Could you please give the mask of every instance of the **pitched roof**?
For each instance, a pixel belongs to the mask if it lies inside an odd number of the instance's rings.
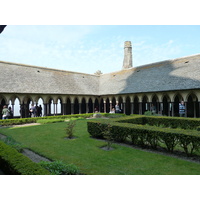
[[[50,94],[74,94],[81,95],[79,94],[88,95],[96,95],[98,90],[99,82],[98,76],[88,74],[59,70],[41,67],[27,65],[12,63],[4,62],[0,61],[0,68],[1,72],[0,75],[1,85],[0,89],[0,93],[27,93]]]
[[[172,60],[163,61],[141,66],[106,74],[101,75],[100,82],[99,95],[114,94],[139,93],[147,92],[168,91],[176,90],[195,89],[200,88],[200,54],[196,55],[180,58]]]
[[[141,66],[101,75],[100,76],[82,73],[40,67],[14,63],[0,61],[0,71],[1,69],[0,78],[1,82],[0,93],[25,93],[48,94],[58,94],[81,95],[107,95],[150,92],[167,91],[193,89],[200,89],[200,54],[197,55],[189,56],[172,60],[163,61]]]

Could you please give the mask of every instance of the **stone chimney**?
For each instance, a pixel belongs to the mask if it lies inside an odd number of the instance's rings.
[[[124,46],[124,58],[123,65],[122,69],[127,69],[132,67],[132,48],[131,41],[125,41]]]

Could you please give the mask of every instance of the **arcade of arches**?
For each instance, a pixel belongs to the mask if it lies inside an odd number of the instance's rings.
[[[23,94],[16,95],[8,94],[0,94],[0,115],[3,107],[5,105],[11,106],[15,117],[29,117],[29,109],[31,104],[38,105],[42,105],[43,110],[42,111],[42,116],[75,114],[92,113],[96,110],[101,112],[108,113],[116,104],[118,102],[121,109],[124,113],[128,115],[133,114],[144,114],[144,112],[150,110],[153,104],[156,109],[156,113],[166,116],[179,116],[179,103],[182,99],[185,103],[186,107],[186,117],[200,117],[200,92],[196,90],[189,90],[187,91],[181,91],[161,93],[161,92],[156,93],[134,94],[120,95],[100,96],[86,96],[50,95],[35,95],[31,94],[27,95]],[[17,115],[16,109],[19,113]]]

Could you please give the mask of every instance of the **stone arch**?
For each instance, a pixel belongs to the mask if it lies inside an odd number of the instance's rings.
[[[153,94],[152,97],[152,105],[151,106],[155,108],[155,112],[158,113],[159,109],[159,100],[157,95],[155,94]]]

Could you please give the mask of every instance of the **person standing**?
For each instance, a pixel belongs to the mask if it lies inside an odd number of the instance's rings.
[[[181,117],[185,117],[185,106],[184,101],[181,101],[181,103],[179,103],[179,116]]]
[[[6,105],[3,106],[2,115],[2,119],[8,119],[8,118],[10,115],[9,111]]]

